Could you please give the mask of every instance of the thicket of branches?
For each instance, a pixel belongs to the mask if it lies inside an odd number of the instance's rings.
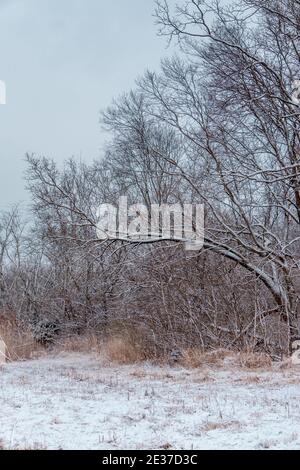
[[[156,16],[159,33],[177,44],[178,56],[163,60],[159,72],[147,71],[137,82],[134,90],[118,98],[102,115],[102,124],[111,136],[103,158],[88,166],[70,159],[60,171],[51,159],[28,156],[27,186],[32,195],[34,222],[25,230],[17,212],[3,215],[0,224],[0,276],[1,308],[16,313],[19,323],[35,322],[41,318],[53,318],[80,332],[89,327],[104,332],[130,325],[160,349],[189,346],[207,347],[248,347],[287,352],[291,338],[299,334],[300,305],[299,258],[300,190],[300,133],[299,108],[292,96],[294,81],[300,76],[300,2],[296,0],[244,0],[230,4],[215,0],[185,0],[172,9],[166,1],[157,1]],[[127,195],[130,201],[144,203],[148,208],[152,203],[205,203],[205,246],[200,252],[187,252],[181,244],[171,240],[154,243],[126,242],[112,237],[101,241],[97,239],[97,209],[101,203],[116,203],[120,195]]]

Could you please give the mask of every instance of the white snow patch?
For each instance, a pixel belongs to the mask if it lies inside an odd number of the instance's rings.
[[[50,357],[24,362],[6,364],[0,368],[0,445],[7,449],[32,448],[59,449],[158,449],[162,448],[183,449],[300,449],[300,371],[296,369],[270,372],[247,372],[231,368],[223,369],[189,370],[179,367],[159,367],[148,364],[124,366],[105,365],[95,357],[77,354]]]

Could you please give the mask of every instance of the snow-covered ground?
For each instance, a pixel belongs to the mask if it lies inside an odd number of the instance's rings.
[[[169,449],[300,449],[300,370],[294,369],[259,372],[236,370],[232,368],[188,370],[178,367],[159,367],[148,364],[126,366],[106,365],[93,356],[74,354],[63,354],[30,361],[6,364],[0,370],[0,447],[8,449]]]

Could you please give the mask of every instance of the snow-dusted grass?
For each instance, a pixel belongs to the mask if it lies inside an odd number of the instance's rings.
[[[106,365],[95,357],[73,353],[47,357],[31,361],[6,364],[0,368],[0,448],[15,449],[227,449],[300,449],[300,369],[256,371],[247,371],[228,366],[219,369],[211,367],[190,370],[179,367],[159,367],[148,364],[134,365]]]

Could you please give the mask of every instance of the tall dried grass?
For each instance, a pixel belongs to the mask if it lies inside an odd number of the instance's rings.
[[[13,361],[30,359],[36,356],[42,350],[41,346],[36,343],[31,332],[27,331],[23,331],[17,328],[10,325],[0,324],[0,340],[4,341],[6,348],[6,361]]]
[[[180,364],[187,368],[198,368],[207,365],[219,366],[223,365],[225,358],[233,355],[233,352],[223,349],[218,349],[214,351],[205,352],[198,348],[190,348],[183,351],[182,357],[180,361]]]
[[[139,362],[145,360],[145,356],[143,352],[136,344],[131,343],[130,344],[126,338],[115,336],[113,336],[104,341],[102,348],[102,353],[108,360],[122,364],[129,364]]]
[[[272,367],[272,360],[270,356],[264,353],[244,352],[240,352],[237,357],[238,361],[238,365],[244,368],[251,369],[261,369],[259,368],[267,369],[271,367]]]
[[[147,360],[163,363],[169,360],[168,354],[156,345],[154,334],[143,326],[134,324],[115,321],[104,332],[96,334],[93,330],[80,335],[59,336],[53,346],[54,351],[85,353],[94,353],[106,360],[123,364],[129,364],[141,362]],[[177,362],[185,368],[198,368],[207,366],[220,367],[227,365],[249,369],[270,368],[273,360],[266,354],[248,351],[244,352],[236,352],[222,349],[206,352],[198,348],[190,348],[182,351]],[[46,349],[35,341],[31,332],[20,329],[13,317],[3,317],[0,311],[0,338],[6,345],[7,360],[12,361],[30,359],[41,354]]]
[[[147,360],[154,360],[158,358],[157,347],[155,343],[155,338],[150,334],[148,330],[139,325],[127,323],[127,324],[116,322],[111,325],[107,332],[107,337],[103,339],[101,347],[101,352],[108,360],[124,364],[128,364],[135,363]]]
[[[271,367],[273,363],[271,357],[264,353],[257,353],[249,351],[241,352],[237,352],[223,349],[219,349],[209,352],[203,352],[202,350],[195,348],[184,350],[180,363],[187,368],[198,368],[209,365],[216,367],[223,367],[227,365],[231,367],[240,367],[246,369],[258,369],[262,368],[267,369]]]
[[[92,353],[96,354],[102,359],[106,361],[115,362],[121,364],[130,364],[153,359],[156,357],[155,345],[149,338],[142,329],[118,324],[118,328],[115,321],[103,334],[97,334],[91,331],[80,335],[72,335],[65,337],[58,337],[54,346],[54,351],[59,352],[69,352]]]
[[[86,333],[81,335],[74,335],[58,338],[55,343],[55,350],[58,351],[70,352],[89,353],[100,353],[100,342],[99,338],[95,333],[91,332]]]

